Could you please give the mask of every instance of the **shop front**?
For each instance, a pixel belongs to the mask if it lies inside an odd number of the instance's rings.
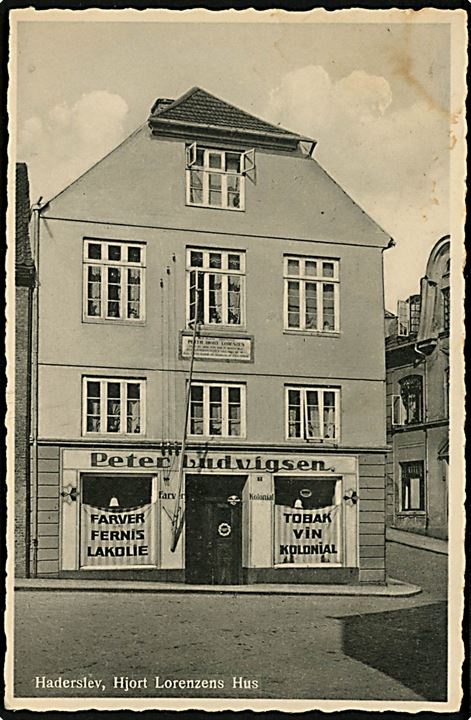
[[[61,453],[60,524],[60,574],[88,577],[128,577],[205,584],[237,584],[263,582],[354,582],[358,580],[359,559],[358,457],[331,453],[320,455],[275,452],[268,455],[239,449],[221,452],[189,451],[183,457],[163,455],[160,450],[72,449],[64,448]]]

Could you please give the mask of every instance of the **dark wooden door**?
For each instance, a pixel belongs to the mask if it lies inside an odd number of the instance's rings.
[[[199,497],[187,502],[186,523],[185,559],[186,571],[186,581],[190,583],[215,584],[240,584],[242,580],[241,541],[241,511],[240,504],[233,506],[226,502],[216,499]]]
[[[213,549],[212,570],[213,584],[241,584],[241,538],[240,505],[232,506],[227,503],[217,502],[212,504],[212,519]]]

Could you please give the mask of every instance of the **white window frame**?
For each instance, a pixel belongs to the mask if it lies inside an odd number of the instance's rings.
[[[84,238],[83,250],[83,322],[109,322],[121,324],[144,324],[146,312],[145,304],[146,248],[144,244],[136,242],[129,242],[88,238]],[[108,304],[107,291],[108,283],[106,272],[108,267],[116,267],[121,269],[120,286],[121,290],[119,303],[120,307],[120,313],[118,317],[108,315]],[[88,315],[88,267],[96,267],[101,269],[101,311],[100,315]],[[141,278],[140,287],[140,314],[139,318],[127,317],[128,292],[127,269],[139,269]],[[108,246],[119,246],[121,250],[121,260],[108,260]],[[88,254],[89,245],[101,245],[101,259],[89,259]],[[136,248],[140,250],[141,258],[139,262],[127,261],[127,253],[129,248]]]
[[[410,334],[410,307],[408,301],[398,300],[397,305],[397,333],[398,337],[408,337]]]
[[[246,385],[241,383],[207,382],[201,381],[192,381],[192,387],[203,387],[203,434],[191,434],[191,394],[190,396],[188,429],[188,435],[193,438],[201,438],[242,439],[246,438]],[[210,415],[209,411],[210,403],[210,387],[217,387],[221,389],[222,401],[222,415],[221,419],[222,427],[222,431],[221,435],[213,435],[209,433],[210,423]],[[228,395],[228,390],[235,388],[240,390],[240,435],[230,435],[228,431],[229,427],[229,415],[228,410],[229,406]]]
[[[285,385],[285,436],[288,441],[298,441],[302,440],[314,442],[331,443],[339,444],[340,438],[340,427],[341,401],[340,388],[336,387],[320,386],[307,386]],[[308,426],[307,415],[307,400],[306,396],[307,392],[317,392],[319,399],[319,416],[322,420],[323,426],[324,397],[324,393],[328,392],[334,393],[335,403],[335,419],[334,423],[335,433],[334,438],[322,436],[308,436],[306,431]],[[289,431],[289,391],[296,391],[300,392],[301,423],[300,436],[290,436]]]
[[[188,247],[186,255],[187,260],[186,267],[187,280],[186,285],[186,323],[188,327],[193,323],[190,313],[190,294],[191,272],[201,273],[203,277],[203,310],[204,316],[202,326],[210,328],[217,328],[244,329],[246,321],[245,312],[246,299],[245,294],[245,251],[214,248]],[[218,323],[209,321],[209,278],[210,274],[222,276],[222,308],[223,322]],[[228,279],[229,275],[236,275],[240,277],[240,323],[228,323]],[[191,266],[191,252],[199,252],[203,254],[203,267]],[[212,253],[221,255],[221,268],[213,268],[209,267],[210,257]],[[240,270],[229,269],[229,255],[237,255],[240,259]]]
[[[186,205],[194,207],[205,207],[209,208],[236,211],[245,211],[245,176],[255,168],[255,150],[251,149],[244,152],[237,150],[223,150],[199,145],[195,142],[186,147]],[[191,194],[190,190],[192,169],[197,169],[203,173],[202,203],[190,202]],[[209,160],[210,156],[219,156],[222,168],[226,166],[226,154],[239,155],[240,159],[240,172],[231,171],[210,167]],[[209,174],[219,174],[221,178],[221,205],[209,204]],[[228,178],[232,175],[239,177],[239,207],[228,205]],[[203,151],[203,165],[197,165],[197,150]]]
[[[82,435],[90,437],[96,437],[105,435],[109,437],[120,437],[124,435],[130,438],[135,437],[142,437],[146,432],[146,380],[142,379],[116,377],[90,376],[82,376]],[[111,432],[106,430],[107,410],[107,401],[108,397],[107,388],[108,383],[120,383],[120,427],[125,429],[122,429],[118,432]],[[100,431],[91,431],[87,430],[87,402],[88,398],[87,387],[87,382],[100,382]],[[140,387],[140,432],[132,433],[127,432],[127,384],[138,384]]]
[[[422,375],[418,374],[414,374],[410,375],[405,375],[397,381],[400,388],[401,384],[411,378],[421,378],[420,393],[419,392],[420,403],[420,420],[407,423],[408,408],[406,406],[400,393],[392,395],[391,412],[391,421],[392,427],[404,426],[409,427],[414,427],[425,422],[425,408],[424,379]]]
[[[308,334],[338,334],[340,330],[340,292],[339,259],[324,257],[309,257],[294,255],[285,255],[283,259],[284,265],[284,330],[288,332],[302,332]],[[334,329],[323,329],[323,284],[332,284],[334,288]],[[317,320],[317,328],[306,328],[306,283],[316,284]],[[289,282],[299,282],[299,326],[290,326],[288,310],[289,301]],[[319,270],[324,262],[333,264],[333,277],[324,276]],[[288,265],[291,260],[299,263],[299,274],[289,273]],[[306,263],[316,263],[317,272],[314,276],[306,274]]]
[[[399,499],[400,513],[425,514],[426,510],[426,504],[427,500],[426,495],[426,481],[425,464],[423,460],[419,460],[415,461],[405,461],[400,463],[400,478]],[[409,482],[409,488],[410,490],[411,480],[419,480],[419,497],[420,495],[420,486],[422,486],[423,506],[422,508],[404,507],[403,498],[403,488],[405,480],[404,476],[405,465],[410,465],[413,464],[421,465],[422,471],[422,475],[414,475],[408,478]],[[411,504],[411,497],[409,497],[409,507]]]

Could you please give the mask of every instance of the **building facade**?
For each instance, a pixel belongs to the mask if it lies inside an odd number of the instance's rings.
[[[347,195],[312,157],[315,142],[258,119],[196,87],[177,100],[159,99],[153,106],[148,123],[37,213],[39,289],[37,432],[33,442],[34,532],[38,544],[33,573],[40,576],[131,577],[199,583],[306,582],[385,582],[385,384],[382,253],[391,240]]]
[[[386,317],[387,417],[388,441],[392,448],[387,465],[387,523],[393,527],[445,539],[448,535],[449,397],[450,262],[450,237],[446,236],[439,240],[431,252],[419,293],[398,304],[398,316]]]
[[[28,170],[26,164],[17,162],[15,182],[15,357],[14,362],[15,402],[14,406],[15,424],[14,449],[15,528],[15,540],[14,547],[16,576],[27,576],[30,569],[30,559],[29,554],[31,543],[29,532],[29,525],[25,520],[30,517],[30,474],[31,394],[31,337],[35,272],[29,237],[30,201]]]

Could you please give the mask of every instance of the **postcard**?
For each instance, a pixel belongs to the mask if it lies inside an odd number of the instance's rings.
[[[12,710],[282,710],[288,712],[343,709],[453,712],[461,703],[464,536],[464,282],[466,13],[452,9],[308,11],[25,9],[10,10],[9,179],[7,280],[8,442],[8,565],[6,626],[5,707]]]

